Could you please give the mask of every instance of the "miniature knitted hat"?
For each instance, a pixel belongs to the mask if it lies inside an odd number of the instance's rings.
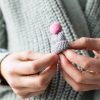
[[[65,37],[63,33],[61,32],[62,30],[61,24],[58,22],[54,22],[50,27],[50,33],[52,33],[51,40],[51,52],[57,53],[58,54],[67,49],[68,49],[69,45],[68,46],[68,42]]]

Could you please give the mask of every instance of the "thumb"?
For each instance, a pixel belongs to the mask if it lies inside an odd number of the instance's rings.
[[[73,42],[69,43],[69,44],[70,47],[68,48],[73,49],[83,49],[92,50],[99,51],[100,49],[100,38],[91,38],[83,37]]]
[[[49,53],[51,54],[47,54],[38,59],[37,59],[33,61],[21,61],[16,63],[16,67],[13,68],[13,72],[14,72],[21,75],[28,75],[35,74],[41,72],[46,69],[46,68],[55,64],[56,62],[57,64],[58,59],[58,55],[57,55],[53,53]]]
[[[17,56],[19,60],[27,61],[30,60],[28,61],[32,60],[36,60],[39,59],[44,56],[46,55],[46,53],[42,53],[34,52],[30,50],[26,50],[28,51],[22,51],[24,52],[17,53]]]
[[[47,68],[49,66],[51,66],[55,64],[56,62],[57,64],[58,59],[58,55],[57,55],[54,53],[49,53],[51,54],[47,54],[43,57],[39,59],[34,61],[34,64],[36,68],[35,67],[36,71],[34,72],[40,72]]]

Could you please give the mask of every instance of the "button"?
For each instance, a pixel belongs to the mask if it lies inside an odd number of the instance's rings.
[[[62,31],[62,27],[60,23],[58,22],[54,22],[50,27],[49,31],[50,29],[50,33],[54,34],[55,35],[56,35],[60,32]]]

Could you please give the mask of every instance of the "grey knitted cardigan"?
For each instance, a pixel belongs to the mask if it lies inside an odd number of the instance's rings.
[[[74,16],[71,20],[70,18],[71,16],[76,15],[75,12],[71,14],[68,13],[70,13],[69,9],[65,10],[66,7],[63,6],[62,0],[0,0],[0,10],[1,8],[0,17],[0,59],[2,60],[3,57],[9,52],[15,52],[27,50],[29,49],[34,51],[35,52],[51,52],[51,45],[50,41],[52,37],[48,29],[48,28],[53,22],[58,21],[60,22],[63,28],[62,32],[65,37],[68,41],[72,41],[83,36],[86,36],[86,34],[88,34],[87,36],[96,37],[100,37],[100,0],[87,0],[85,6],[82,6],[83,8],[80,7],[81,15],[87,23],[87,28],[88,26],[89,33],[83,33],[84,29],[85,26],[80,28],[83,29],[82,33],[79,30],[82,23],[81,21],[75,20],[74,21]],[[48,88],[44,94],[39,96],[35,96],[28,99],[33,100],[81,100],[81,98],[84,93],[82,92],[79,93],[74,91],[64,80],[60,72],[59,68],[60,66],[58,65],[55,77],[53,79],[48,87]],[[12,91],[9,86],[0,86],[0,100],[18,100],[17,96]],[[83,51],[79,51],[79,53],[85,54],[85,52]],[[78,24],[74,26],[75,22],[76,24],[78,21]],[[73,8],[73,3],[71,5]],[[75,0],[72,1],[75,2]]]

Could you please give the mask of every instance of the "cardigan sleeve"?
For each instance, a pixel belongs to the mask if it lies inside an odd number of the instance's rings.
[[[0,63],[4,57],[8,54],[7,45],[7,36],[6,27],[3,17],[1,10],[0,11]]]
[[[8,50],[7,50],[7,32],[6,32],[6,27],[1,10],[0,10],[0,65],[1,65],[2,60],[9,54]],[[0,82],[1,82],[1,84],[7,84],[6,81],[3,79],[2,75],[0,74],[1,77],[0,77]],[[1,67],[1,66],[0,66]],[[0,73],[1,73],[1,72]]]

